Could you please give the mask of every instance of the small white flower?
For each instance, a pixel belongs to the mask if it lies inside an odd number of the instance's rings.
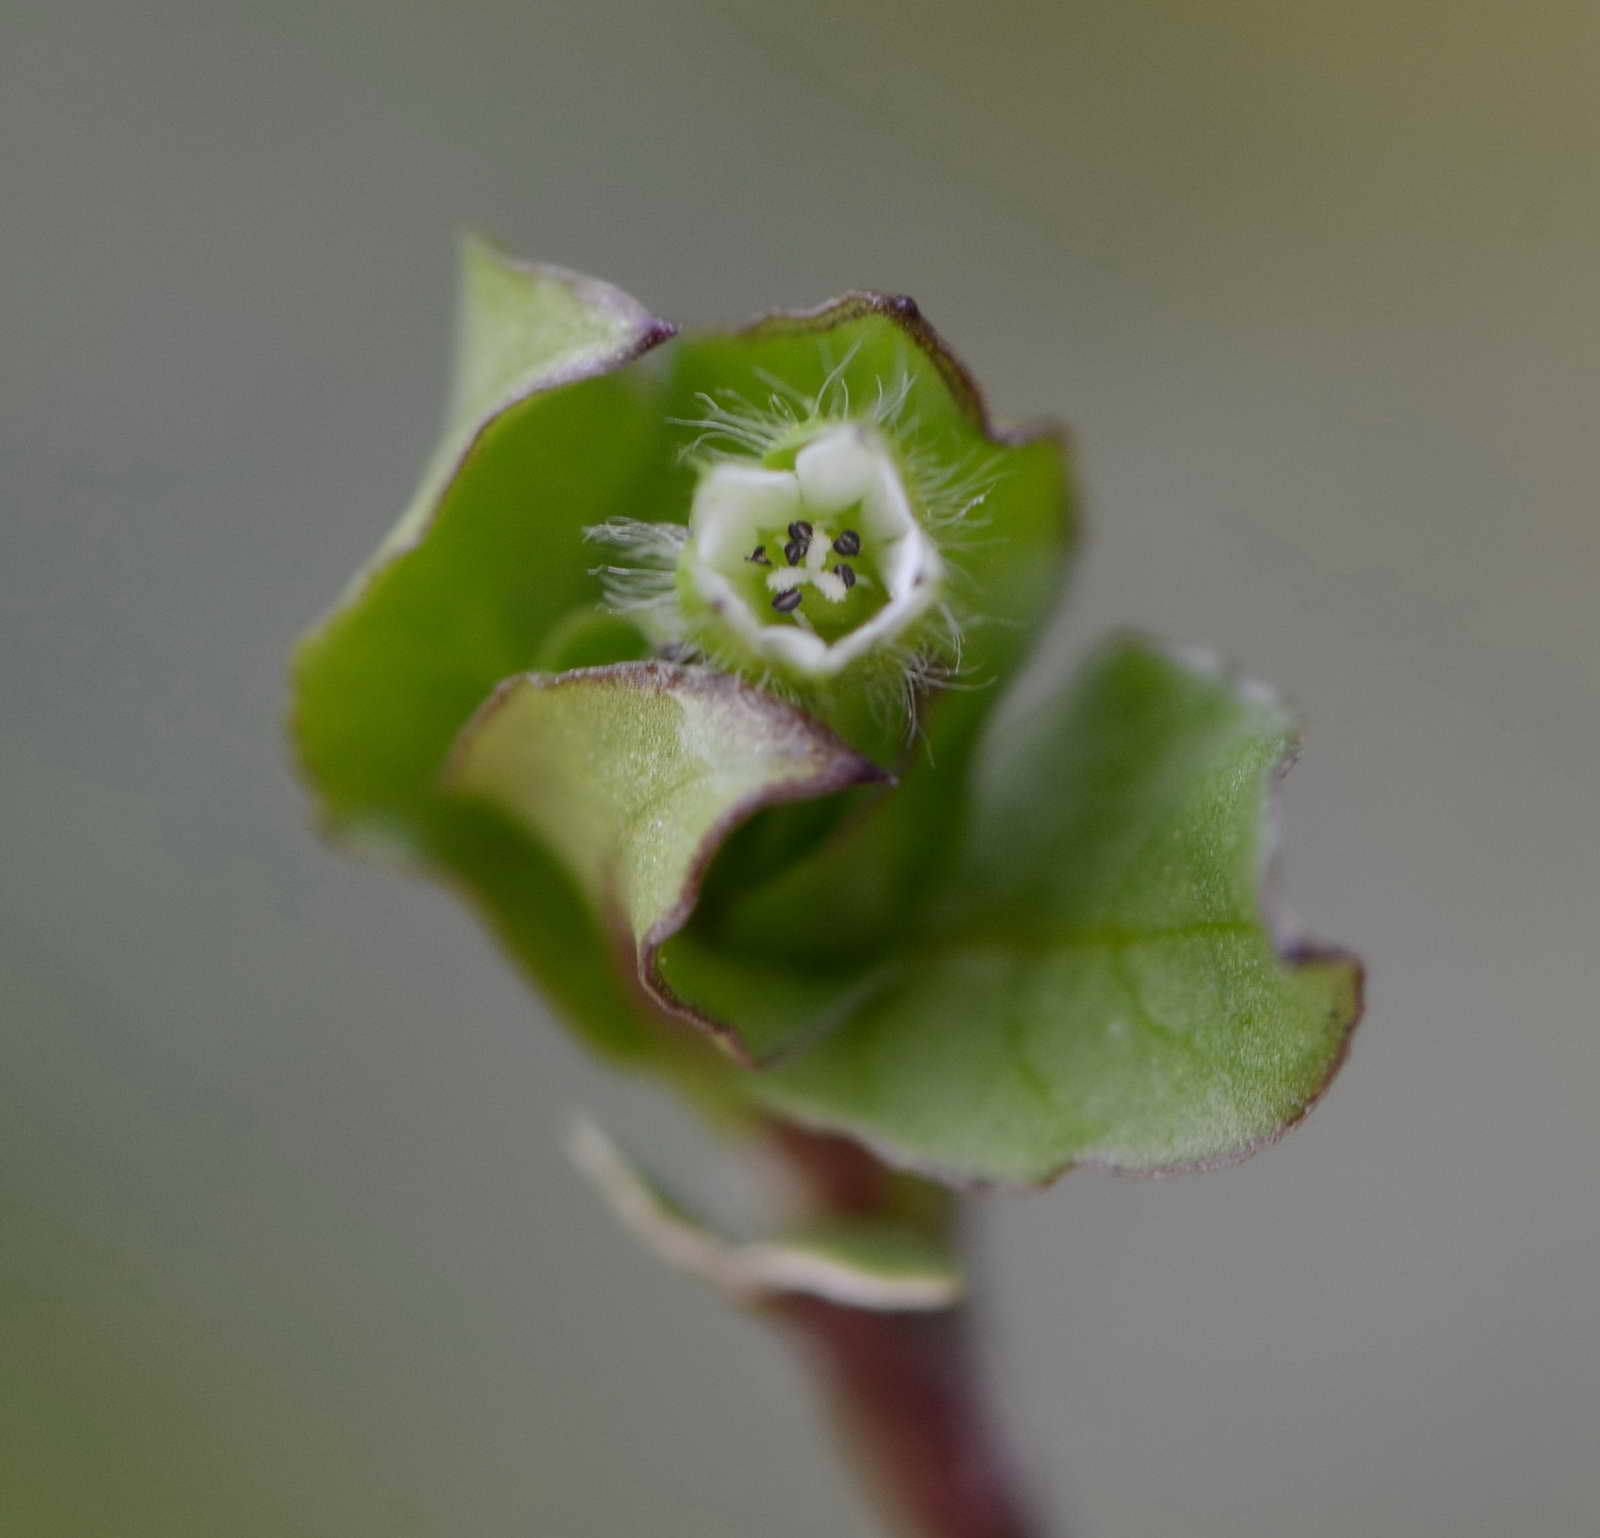
[[[741,460],[719,459],[704,471],[694,494],[680,577],[753,655],[786,671],[813,678],[832,677],[878,646],[891,642],[927,611],[940,591],[943,568],[938,551],[916,518],[887,444],[877,428],[861,422],[827,427],[797,452],[792,470],[770,469]]]
[[[955,574],[942,551],[964,539],[994,479],[992,458],[969,455],[952,465],[925,448],[908,413],[912,392],[910,375],[878,388],[861,409],[853,412],[843,376],[848,356],[813,395],[803,395],[774,379],[767,410],[755,408],[729,391],[699,397],[705,415],[679,424],[701,431],[686,453],[699,473],[684,523],[613,519],[588,531],[591,538],[618,551],[617,562],[596,568],[609,608],[628,615],[660,651],[707,661],[781,691],[829,690],[846,675],[914,730],[919,700],[928,689],[951,684],[961,665],[962,625],[953,596]]]

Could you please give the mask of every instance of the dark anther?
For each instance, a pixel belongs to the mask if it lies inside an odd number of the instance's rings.
[[[847,529],[840,533],[833,541],[833,550],[841,556],[853,556],[859,554],[861,547],[861,537],[856,531]]]
[[[792,588],[781,592],[772,599],[772,608],[781,613],[790,613],[799,608],[802,600],[802,591],[798,588]]]
[[[797,520],[789,524],[787,531],[791,539],[809,541],[813,533],[813,527],[811,523],[803,520]]]
[[[847,590],[853,587],[857,581],[855,570],[849,565],[842,562],[836,565],[834,569],[835,573],[840,579]]]
[[[809,537],[794,536],[783,548],[788,565],[795,566],[805,559],[809,549]]]
[[[747,561],[763,566],[770,566],[771,562],[766,554],[764,545],[758,545],[752,553],[746,557]]]

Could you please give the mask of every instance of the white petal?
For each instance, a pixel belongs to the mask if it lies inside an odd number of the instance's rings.
[[[894,539],[917,530],[918,526],[910,506],[901,478],[885,452],[877,455],[876,472],[866,489],[863,501],[863,521],[866,533],[872,538],[882,540]]]
[[[705,562],[718,563],[743,557],[753,549],[760,531],[787,525],[799,512],[800,488],[794,473],[721,461],[702,474],[694,496],[690,520],[697,555]]]
[[[788,625],[764,626],[761,633],[761,650],[773,660],[793,666],[814,675],[833,671],[828,665],[829,646],[814,633]]]
[[[826,514],[848,507],[864,498],[877,480],[884,455],[875,434],[860,426],[852,424],[823,432],[798,453],[795,464],[795,475],[808,508],[817,513]]]

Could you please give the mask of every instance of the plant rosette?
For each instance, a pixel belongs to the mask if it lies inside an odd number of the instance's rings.
[[[402,851],[463,891],[556,1009],[597,1051],[712,1094],[720,1107],[848,1136],[887,1162],[955,1183],[1040,1183],[1077,1164],[1147,1174],[1228,1163],[1273,1140],[1307,1113],[1339,1065],[1361,1004],[1357,963],[1286,935],[1267,910],[1273,785],[1295,753],[1294,723],[1275,697],[1212,663],[1139,636],[1114,638],[1070,674],[1038,666],[1016,687],[1062,592],[1076,533],[1064,441],[1058,433],[997,431],[969,375],[908,299],[860,292],[810,311],[772,313],[739,332],[683,337],[613,287],[554,268],[523,264],[474,239],[463,248],[458,364],[442,439],[400,524],[296,656],[293,732],[329,832],[359,845]],[[588,1164],[641,1215],[647,1186],[590,1136]],[[749,1253],[701,1246],[697,1264],[747,1276]]]

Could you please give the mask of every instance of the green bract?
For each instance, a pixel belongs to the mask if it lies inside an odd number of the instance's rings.
[[[566,1019],[602,1051],[696,1083],[721,1102],[853,1135],[886,1157],[957,1180],[1040,1181],[1079,1161],[1147,1172],[1239,1158],[1301,1117],[1329,1080],[1359,1010],[1359,970],[1349,957],[1285,945],[1262,913],[1266,797],[1293,750],[1292,724],[1272,698],[1208,666],[1132,637],[1102,649],[1080,676],[1017,708],[1009,688],[1062,590],[1074,533],[1062,440],[994,431],[971,380],[908,300],[859,293],[813,311],[775,314],[738,333],[681,339],[614,288],[555,269],[522,265],[475,241],[464,249],[460,356],[445,434],[411,509],[296,659],[295,738],[332,833],[404,851],[465,891]],[[695,1262],[736,1274],[776,1254],[702,1241]]]

